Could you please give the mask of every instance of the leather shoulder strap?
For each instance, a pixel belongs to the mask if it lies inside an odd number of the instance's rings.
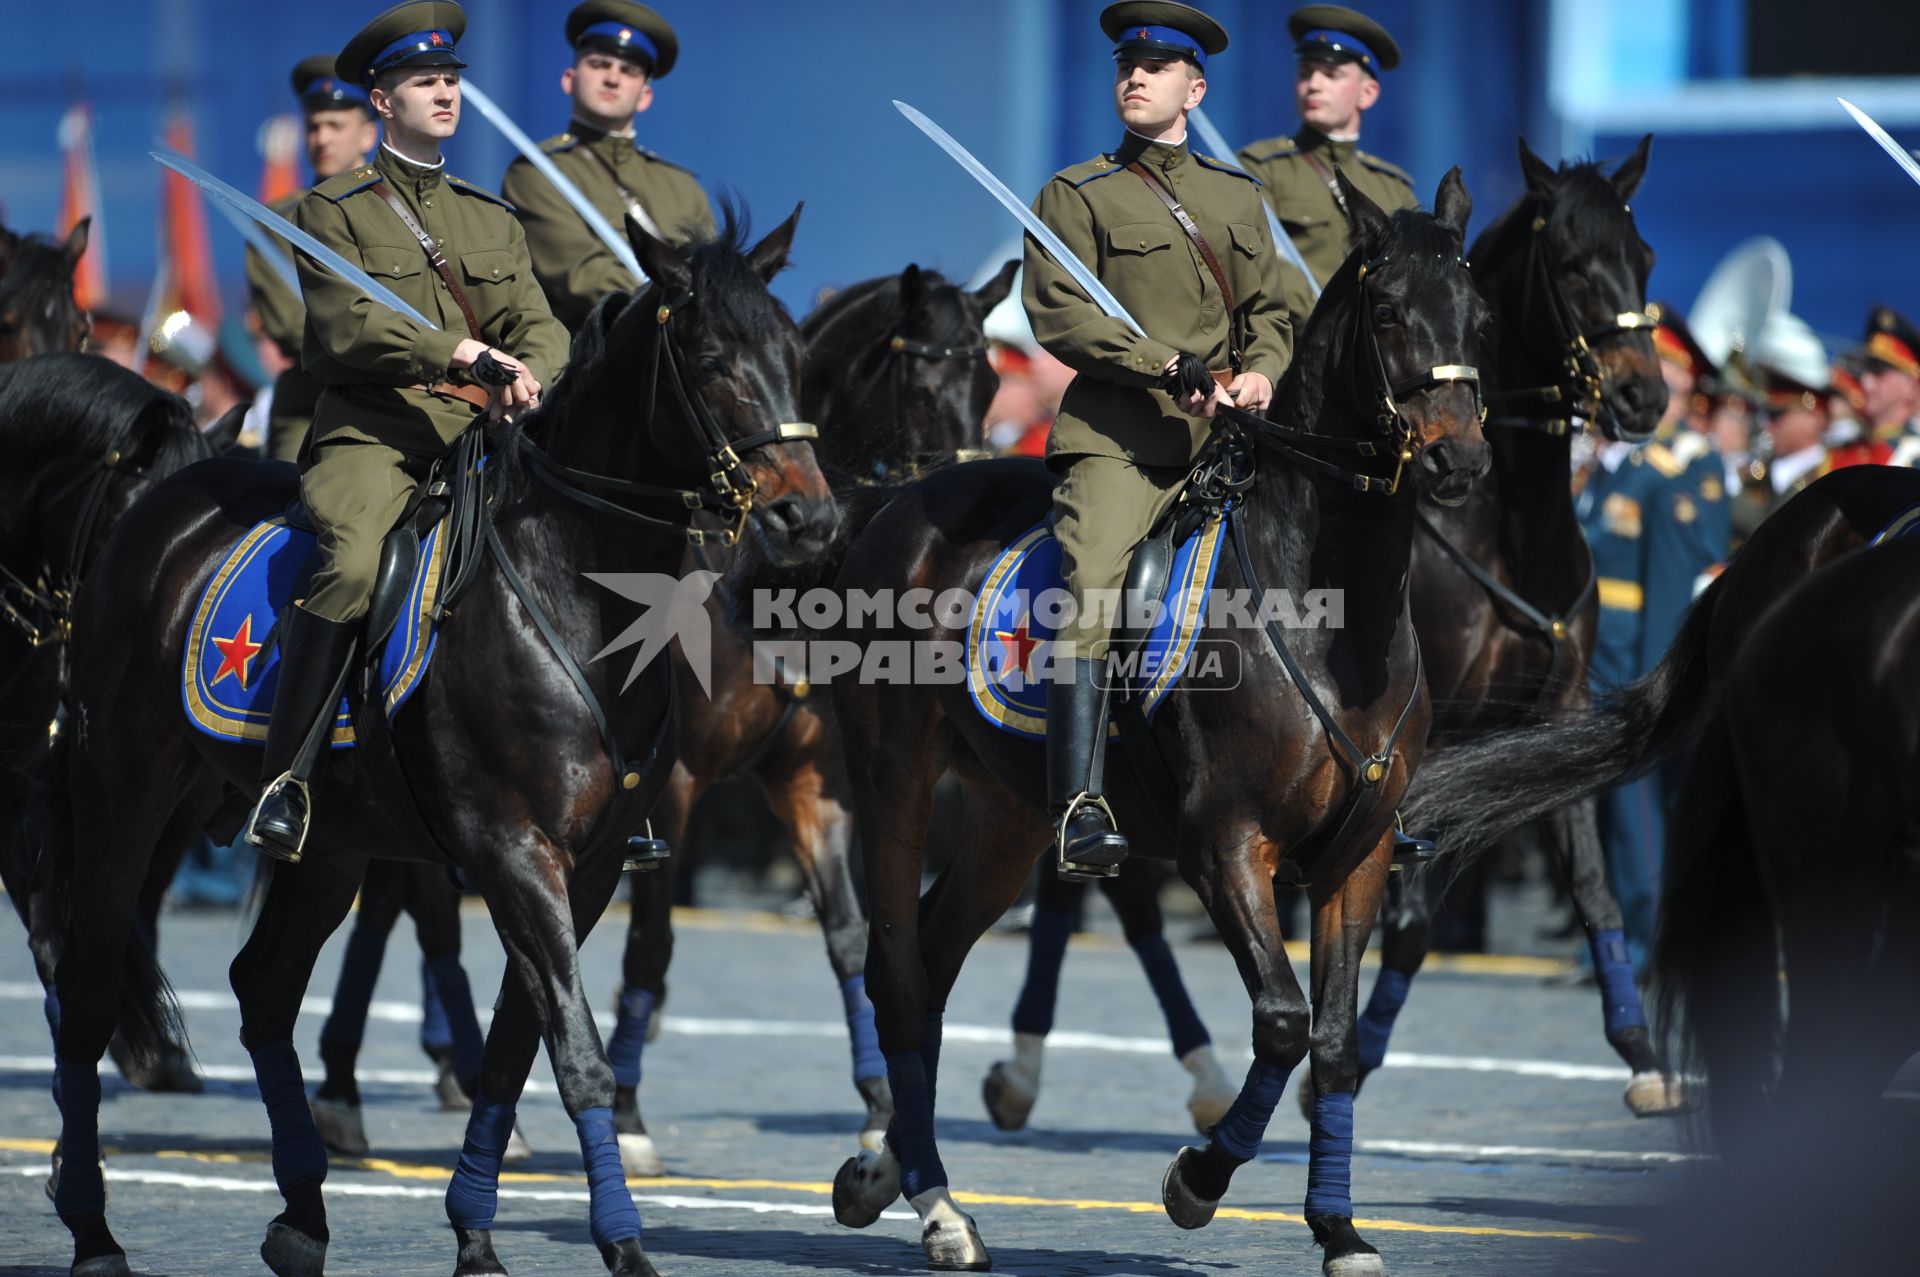
[[[622,184],[611,162],[591,145],[583,145],[579,150],[593,159],[606,174],[614,186],[624,206],[653,238],[664,241],[665,237],[660,228],[647,211],[642,203]]]
[[[448,288],[462,314],[470,334],[475,340],[484,341],[475,313],[443,254],[394,192],[384,181],[373,182],[370,188],[388,204],[423,248],[430,264]]]
[[[1240,344],[1237,339],[1239,322],[1233,295],[1223,270],[1213,250],[1198,226],[1184,208],[1144,165],[1134,160],[1125,166],[1139,177],[1170,211],[1195,246],[1219,288],[1234,341],[1230,342],[1233,365],[1238,369],[1240,358]]]
[[[1301,151],[1301,156],[1310,164],[1327,187],[1343,216],[1351,216],[1347,201],[1334,175],[1322,158],[1309,151]]]

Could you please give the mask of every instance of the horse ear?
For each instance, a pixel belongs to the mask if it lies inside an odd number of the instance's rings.
[[[902,313],[911,315],[919,309],[925,298],[926,290],[924,277],[917,263],[910,263],[899,278],[899,286],[901,309]]]
[[[1523,135],[1518,140],[1518,150],[1521,167],[1529,193],[1542,194],[1551,189],[1557,178],[1557,170],[1549,165],[1532,151]]]
[[[1016,257],[1008,260],[996,274],[972,294],[983,315],[993,310],[1009,295],[1022,264],[1022,258]]]
[[[768,282],[787,265],[793,239],[804,204],[800,202],[789,217],[752,248],[748,255],[750,265],[764,282]]]
[[[649,278],[672,292],[683,294],[690,290],[692,282],[690,267],[684,256],[670,246],[652,236],[629,211],[624,222],[630,243],[641,266]]]
[[[223,454],[237,442],[249,405],[244,403],[236,405],[202,431],[202,436],[212,447],[216,454]]]
[[[1650,133],[1644,135],[1634,152],[1616,168],[1610,179],[1623,200],[1631,199],[1644,177],[1648,159],[1652,137]]]
[[[1390,219],[1384,211],[1354,185],[1341,168],[1335,166],[1335,179],[1343,197],[1354,241],[1363,248],[1366,256],[1373,256],[1385,242],[1390,228]]]
[[[1455,165],[1443,178],[1436,193],[1434,205],[1436,220],[1458,233],[1464,240],[1472,209],[1472,199],[1463,181],[1460,168]]]
[[[80,219],[69,234],[63,246],[63,252],[69,269],[73,269],[84,255],[89,241],[91,215]]]

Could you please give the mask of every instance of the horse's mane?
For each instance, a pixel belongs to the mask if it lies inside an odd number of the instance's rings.
[[[31,234],[17,238],[4,274],[0,274],[0,311],[11,309],[23,314],[39,315],[50,306],[64,301],[72,309],[72,266],[67,262],[64,244],[41,234]]]
[[[188,402],[101,356],[59,351],[0,366],[0,454],[7,456],[9,467],[23,470],[65,455],[97,457],[116,445],[126,451],[130,443],[149,434],[158,434],[157,449],[148,470],[157,477],[214,454],[212,447],[197,428]]]

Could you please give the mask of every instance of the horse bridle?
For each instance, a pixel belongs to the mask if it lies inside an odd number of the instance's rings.
[[[911,338],[896,330],[884,343],[880,360],[848,406],[854,408],[867,401],[878,387],[882,378],[890,375],[893,411],[890,438],[899,438],[903,428],[903,415],[907,389],[905,380],[908,356],[937,362],[974,360],[988,355],[988,346],[985,342],[964,346],[944,346]],[[972,459],[968,454],[984,455],[973,450],[962,450],[951,457],[945,453],[914,454],[909,457],[909,469],[918,470],[922,458],[932,461]],[[889,476],[884,463],[876,461],[875,478],[884,479]]]
[[[1371,318],[1373,305],[1368,276],[1391,261],[1385,257],[1364,261],[1358,270],[1355,340],[1367,351],[1360,359],[1371,384],[1353,386],[1357,401],[1371,412],[1386,442],[1355,440],[1315,434],[1284,423],[1274,422],[1233,407],[1224,411],[1230,422],[1253,434],[1290,461],[1350,483],[1357,492],[1394,496],[1399,490],[1406,465],[1416,453],[1414,424],[1403,414],[1401,401],[1447,384],[1469,384],[1477,400],[1481,391],[1479,369],[1465,364],[1437,364],[1396,383],[1387,368]],[[1390,450],[1397,464],[1390,480],[1315,456],[1311,449],[1347,451],[1367,460]],[[1482,403],[1478,414],[1484,422],[1487,408]],[[1463,257],[1454,259],[1463,270],[1468,267]]]
[[[1632,332],[1655,327],[1658,320],[1644,309],[1617,312],[1607,323],[1583,330],[1541,247],[1549,218],[1541,213],[1531,220],[1524,273],[1525,287],[1518,327],[1523,332],[1533,331],[1526,319],[1537,289],[1547,298],[1547,314],[1555,346],[1547,357],[1563,371],[1562,379],[1550,384],[1490,391],[1486,398],[1502,411],[1488,420],[1488,425],[1538,430],[1552,436],[1567,435],[1576,419],[1596,419],[1601,412],[1613,413],[1606,400],[1606,375],[1593,348],[1596,344]]]
[[[702,546],[710,536],[725,548],[737,545],[753,509],[759,486],[740,456],[766,446],[819,438],[815,424],[789,421],[736,440],[726,436],[703,399],[688,390],[691,379],[683,365],[685,357],[667,333],[673,314],[694,298],[690,291],[657,307],[653,382],[648,391],[649,419],[658,402],[662,366],[674,398],[704,452],[708,484],[703,488],[673,488],[575,469],[551,459],[522,430],[514,433],[515,446],[539,478],[558,493],[586,507],[631,522],[676,533],[693,546]],[[594,487],[615,494],[678,505],[678,512],[672,518],[649,514],[592,493]],[[692,526],[693,516],[702,511],[718,513],[731,524],[714,533]]]
[[[85,550],[91,539],[109,487],[115,476],[147,477],[144,469],[123,467],[122,440],[128,426],[123,426],[106,453],[47,497],[42,510],[55,507],[77,492],[81,492],[81,509],[73,527],[65,563],[56,581],[48,581],[55,565],[49,560],[43,560],[38,583],[30,583],[0,562],[0,616],[20,631],[31,649],[64,643],[71,633],[71,606]]]

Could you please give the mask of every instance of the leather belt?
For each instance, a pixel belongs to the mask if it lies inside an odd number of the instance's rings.
[[[1219,288],[1229,325],[1230,360],[1235,370],[1241,365],[1241,351],[1238,336],[1239,321],[1232,292],[1217,257],[1197,225],[1184,208],[1148,169],[1137,160],[1125,166],[1139,177],[1170,211],[1196,248]]]

